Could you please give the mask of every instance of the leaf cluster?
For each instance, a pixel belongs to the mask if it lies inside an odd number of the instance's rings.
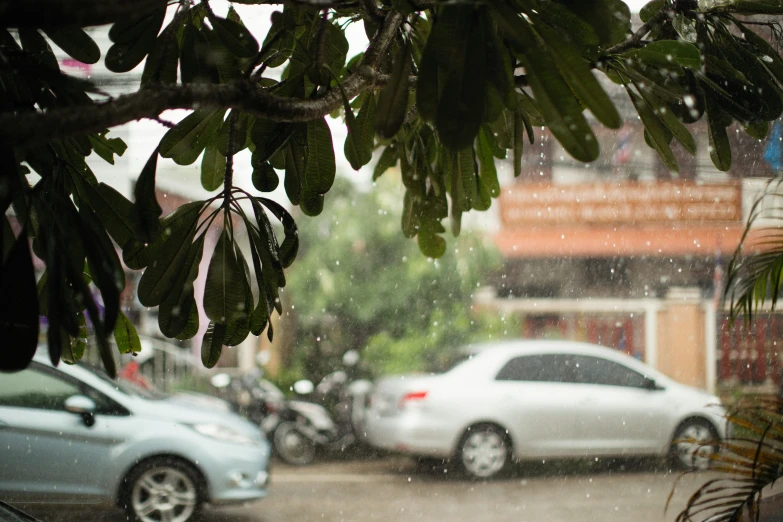
[[[13,28],[0,21],[0,120],[28,127],[25,138],[0,147],[0,208],[3,214],[3,283],[27,305],[0,309],[0,323],[12,340],[0,358],[0,369],[22,368],[31,357],[39,313],[47,318],[52,361],[79,359],[88,325],[95,330],[107,368],[112,373],[107,337],[113,331],[122,351],[137,346],[132,328],[119,309],[125,267],[144,270],[138,294],[144,306],[160,306],[160,330],[170,338],[194,336],[197,305],[192,290],[211,224],[223,225],[210,261],[203,307],[211,322],[203,342],[205,365],[215,364],[222,348],[262,332],[273,309],[280,311],[278,295],[298,248],[297,227],[287,210],[262,195],[282,185],[290,202],[308,216],[320,215],[335,178],[335,145],[325,116],[341,108],[348,133],[342,149],[353,169],[361,169],[377,157],[373,179],[399,164],[403,186],[401,229],[427,257],[440,258],[446,251],[444,218],[459,236],[463,212],[488,209],[500,192],[495,160],[512,159],[515,176],[521,173],[524,142],[535,142],[535,127],[547,127],[568,153],[584,163],[595,160],[600,152],[589,113],[606,128],[620,128],[623,119],[596,72],[623,86],[645,127],[645,139],[672,172],[679,168],[670,147],[674,138],[693,155],[697,147],[687,125],[706,117],[713,163],[723,171],[732,164],[726,127],[737,120],[749,135],[760,140],[783,110],[783,57],[745,16],[782,14],[779,0],[741,0],[699,8],[692,2],[651,0],[640,13],[645,25],[632,33],[629,8],[620,0],[506,0],[494,2],[335,1],[327,6],[287,1],[273,15],[265,36],[244,23],[233,6],[221,16],[204,0],[167,6],[156,1],[113,23],[108,34],[112,44],[103,58],[108,70],[124,75],[143,63],[139,92],[113,99],[90,82],[63,73],[51,48],[54,44],[77,61],[96,64],[101,50],[72,16],[62,25],[12,18]],[[177,107],[193,111],[168,131],[138,178],[133,202],[95,178],[85,159],[93,153],[110,163],[126,151],[124,142],[107,136],[110,126]],[[158,155],[185,166],[200,160],[201,186],[217,194],[163,217],[154,195]],[[234,155],[250,150],[255,194],[239,190],[233,184]],[[345,27],[361,22],[370,41],[364,53],[349,59]],[[23,247],[27,240],[47,268],[33,292],[29,283],[34,265]],[[278,244],[268,212],[282,223],[286,238]],[[13,213],[22,231],[13,233],[6,215]],[[245,4],[267,4],[260,0],[241,0]]]

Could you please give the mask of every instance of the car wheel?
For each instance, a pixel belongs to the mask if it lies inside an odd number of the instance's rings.
[[[273,436],[274,448],[280,458],[288,464],[300,466],[312,463],[315,457],[316,449],[316,443],[301,431],[295,422],[289,422],[280,423],[275,430]]]
[[[511,446],[507,434],[497,426],[491,425],[480,425],[469,428],[462,439],[460,444],[458,457],[462,468],[469,477],[479,479],[487,479],[495,477],[503,473],[509,466],[511,459]]]
[[[156,458],[143,462],[134,468],[126,478],[124,491],[120,502],[131,520],[142,522],[186,522],[192,519],[206,499],[202,496],[202,480],[197,471],[179,459],[171,458]]]
[[[712,460],[712,456],[718,452],[719,448],[718,444],[719,438],[715,429],[708,421],[701,419],[689,419],[679,427],[672,441],[670,455],[672,463],[678,467],[691,470],[704,470],[709,468]]]

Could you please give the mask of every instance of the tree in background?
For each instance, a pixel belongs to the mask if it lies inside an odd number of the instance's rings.
[[[471,340],[496,338],[511,328],[498,317],[489,317],[471,311],[473,293],[500,264],[499,255],[476,234],[468,231],[448,244],[448,254],[437,260],[423,257],[415,245],[399,233],[400,208],[394,195],[396,179],[383,179],[370,192],[360,191],[349,182],[339,179],[330,193],[330,212],[309,220],[308,226],[300,230],[300,250],[296,269],[290,272],[283,302],[292,306],[296,324],[290,344],[289,367],[314,381],[339,368],[341,355],[349,349],[361,350],[363,368],[374,374],[424,370],[436,365],[458,347]]]
[[[261,195],[282,183],[290,203],[310,217],[322,213],[335,177],[336,145],[356,170],[372,161],[374,149],[383,149],[375,174],[399,162],[404,186],[402,228],[426,256],[438,258],[447,253],[444,220],[458,237],[463,212],[488,209],[500,192],[494,161],[510,156],[519,175],[525,141],[534,142],[538,126],[545,126],[571,156],[586,163],[598,158],[600,150],[585,109],[607,128],[620,129],[623,119],[594,74],[600,73],[623,87],[645,128],[645,139],[672,172],[679,168],[670,145],[675,139],[692,155],[697,147],[686,125],[706,118],[713,164],[724,172],[732,165],[727,129],[735,120],[754,138],[762,139],[783,111],[783,59],[770,41],[781,41],[777,22],[752,17],[783,15],[783,0],[652,0],[639,12],[643,24],[633,31],[629,7],[620,0],[284,0],[263,27],[245,24],[233,6],[222,12],[205,0],[0,0],[0,296],[0,371],[24,369],[38,347],[39,314],[47,317],[49,354],[54,364],[80,358],[90,318],[107,372],[116,373],[107,337],[113,332],[121,351],[140,349],[135,330],[118,306],[125,279],[116,244],[127,268],[145,270],[137,289],[141,304],[159,308],[159,324],[164,335],[186,340],[198,331],[198,305],[211,321],[202,342],[202,363],[213,367],[223,348],[265,331],[271,339],[270,315],[281,310],[279,291],[298,252],[297,226],[285,207]],[[95,177],[84,158],[93,153],[111,164],[127,147],[107,133],[114,127],[144,117],[171,127],[139,174],[132,202]],[[154,196],[158,156],[189,166],[200,159],[202,185],[215,196],[185,205],[166,217]],[[52,44],[82,63],[103,61],[108,69],[122,76],[144,62],[140,86],[135,92],[112,98],[92,83],[61,72]],[[204,250],[204,233],[214,221],[224,230],[210,258],[203,303],[195,302],[193,285]],[[233,185],[234,154],[250,148],[256,191],[245,191]],[[349,60],[345,27],[361,22],[369,41],[363,52]],[[343,110],[348,131],[344,144],[334,144],[325,116]],[[103,52],[82,28],[108,24],[111,47]],[[161,117],[168,108],[193,111],[176,126]],[[43,277],[36,281],[29,243],[47,268]],[[282,222],[286,238],[278,244],[270,219]],[[238,4],[271,4],[266,0],[232,0]],[[248,237],[248,260],[237,242]],[[7,215],[19,224],[15,233]]]

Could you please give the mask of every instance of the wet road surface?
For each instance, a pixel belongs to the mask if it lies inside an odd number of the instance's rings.
[[[269,497],[259,502],[217,509],[206,507],[199,518],[201,522],[277,522],[442,521],[549,521],[553,522],[590,521],[612,522],[617,521],[648,522],[673,521],[686,500],[712,473],[691,474],[680,478],[668,512],[663,514],[667,499],[681,473],[668,471],[657,461],[632,461],[610,462],[575,461],[524,464],[517,467],[508,478],[487,482],[475,482],[460,478],[446,465],[427,470],[406,458],[388,458],[379,460],[344,462],[334,461],[298,468],[277,464],[273,466]],[[46,522],[92,520],[100,522],[121,522],[127,519],[119,510],[47,509],[25,506],[26,510]]]

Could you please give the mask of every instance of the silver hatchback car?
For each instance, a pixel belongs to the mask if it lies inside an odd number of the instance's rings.
[[[270,447],[257,426],[228,411],[171,398],[148,396],[131,386],[78,366],[61,365],[55,369],[43,358],[38,357],[22,372],[0,375],[0,497],[11,503],[113,504],[124,508],[131,519],[146,522],[185,522],[193,517],[203,503],[220,504],[260,499],[266,496]]]
[[[513,459],[601,456],[671,455],[683,466],[701,468],[708,466],[710,454],[718,449],[717,442],[726,436],[726,423],[719,399],[703,391],[680,384],[629,356],[615,350],[589,344],[564,341],[510,341],[470,347],[463,361],[444,374],[389,377],[379,381],[373,391],[365,421],[368,441],[375,446],[423,458],[454,458],[468,475],[478,478],[489,478],[505,470]]]

